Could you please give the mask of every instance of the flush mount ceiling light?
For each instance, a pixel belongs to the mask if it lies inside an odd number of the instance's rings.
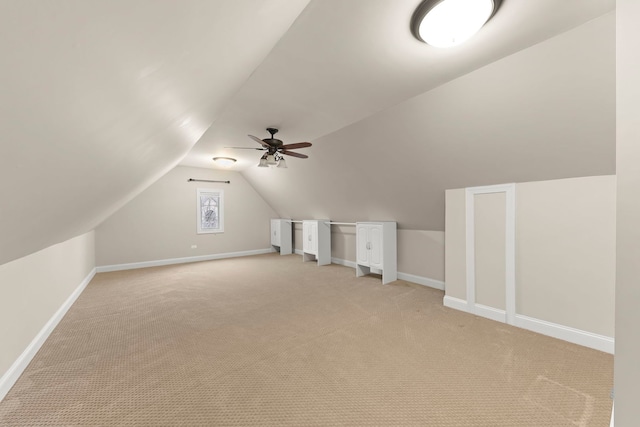
[[[213,160],[215,163],[223,167],[231,167],[236,161],[236,159],[228,157],[214,157]]]
[[[418,7],[414,13],[411,22],[411,31],[417,39],[435,47],[443,48],[457,46],[470,38],[497,12],[502,0],[425,0]]]

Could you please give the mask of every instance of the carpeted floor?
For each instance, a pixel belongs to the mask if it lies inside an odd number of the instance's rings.
[[[384,286],[376,276],[357,278],[353,269],[335,265],[321,267],[301,261],[301,256],[268,255],[119,272],[98,274],[70,310],[0,406],[0,426],[87,426],[98,425],[175,426],[179,425],[268,426],[340,425],[363,426],[505,426],[566,427],[608,426],[611,408],[613,356],[442,307],[443,292],[401,281]]]

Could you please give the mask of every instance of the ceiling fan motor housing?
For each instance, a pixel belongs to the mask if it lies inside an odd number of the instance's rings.
[[[272,127],[265,129],[271,134],[271,138],[266,138],[262,140],[272,146],[276,146],[275,147],[283,145],[283,141],[275,138],[274,137],[275,134],[279,132],[277,128],[270,128]]]

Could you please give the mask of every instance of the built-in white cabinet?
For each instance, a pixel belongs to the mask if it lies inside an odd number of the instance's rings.
[[[282,255],[287,255],[292,253],[292,228],[290,219],[271,219],[271,246]]]
[[[397,280],[397,226],[396,222],[387,221],[383,222],[356,222],[356,276],[359,277],[367,274],[374,273],[382,274],[382,283],[386,284],[391,282]]]
[[[308,261],[317,260],[317,265],[326,265],[331,263],[331,236],[329,220],[304,220],[302,234],[303,242],[303,261]]]

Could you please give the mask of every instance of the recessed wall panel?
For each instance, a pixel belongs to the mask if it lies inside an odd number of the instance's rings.
[[[494,193],[478,194],[474,196],[475,260],[475,303],[503,310],[506,308],[506,298],[505,294],[506,284],[506,249],[505,245],[506,221],[506,196],[504,192]]]

